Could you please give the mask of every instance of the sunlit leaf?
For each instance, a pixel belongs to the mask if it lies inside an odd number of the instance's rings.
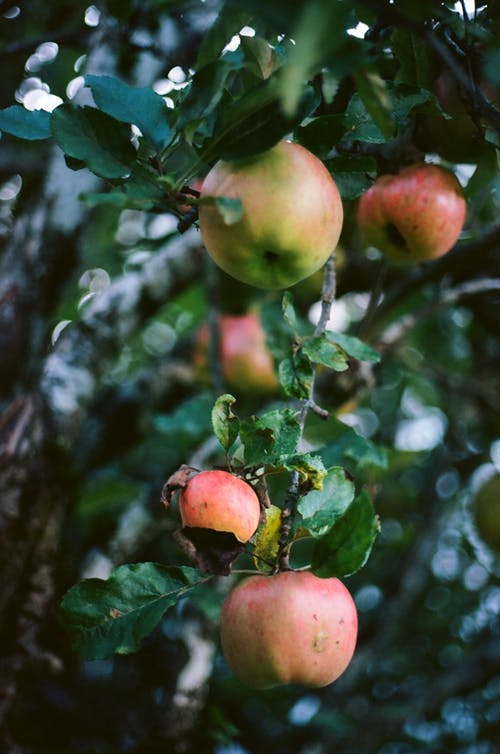
[[[232,412],[232,405],[237,401],[231,394],[225,394],[216,399],[211,416],[213,429],[215,435],[225,450],[228,451],[232,446],[238,437],[240,423],[238,417]]]
[[[323,536],[345,512],[354,498],[355,491],[353,482],[347,477],[343,467],[332,467],[324,478],[322,489],[310,491],[299,500],[297,508],[302,517],[297,526],[307,529],[311,536],[317,538]]]

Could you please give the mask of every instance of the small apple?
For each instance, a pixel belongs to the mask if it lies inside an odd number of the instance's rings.
[[[239,542],[246,543],[258,528],[260,516],[260,504],[254,489],[241,479],[223,470],[209,470],[200,472],[188,480],[186,486],[182,488],[179,498],[179,510],[183,526],[193,528],[232,533]]]
[[[396,175],[384,175],[377,179],[370,189],[361,196],[357,208],[357,221],[365,243],[376,247],[393,260],[399,262],[424,261],[438,257],[449,251],[457,240],[464,224],[466,212],[466,204],[460,184],[454,174],[441,166],[419,163],[405,168]]]
[[[495,550],[500,551],[500,474],[496,473],[484,482],[479,489],[474,500],[474,515],[475,521],[478,531],[482,538],[489,546]]]
[[[337,186],[323,163],[314,155],[299,144],[282,141],[271,149],[252,157],[228,161],[220,161],[210,170],[202,186],[199,216],[201,234],[208,252],[221,268],[236,279],[259,288],[272,289],[284,289],[311,275],[323,265],[336,246],[341,232],[343,217],[342,203]],[[215,203],[203,203],[203,199],[212,197],[239,198],[244,212],[241,219],[232,224],[226,224]]]
[[[249,687],[260,689],[291,683],[296,683],[311,687],[320,687],[330,684],[345,671],[353,656],[357,635],[357,611],[349,590],[336,578],[320,578],[309,572],[286,571],[270,576],[258,575],[249,577],[229,593],[222,607],[220,629],[223,654],[234,673]]]
[[[271,353],[267,347],[265,335],[258,315],[255,311],[242,315],[222,315],[219,319],[220,349],[220,360],[223,374],[228,386],[240,393],[256,393],[265,394],[274,392],[279,385]],[[198,330],[194,360],[199,372],[202,374],[207,371],[207,355],[210,338],[209,326],[205,323]]]

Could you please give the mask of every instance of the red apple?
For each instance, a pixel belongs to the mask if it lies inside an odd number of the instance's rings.
[[[278,388],[278,382],[271,353],[267,347],[265,335],[258,315],[255,311],[247,314],[236,316],[222,315],[219,320],[220,336],[220,360],[224,377],[229,387],[240,393],[272,393]],[[198,331],[194,360],[201,374],[207,371],[207,355],[210,337],[210,331],[207,324],[203,324]]]
[[[457,240],[464,224],[466,212],[466,204],[460,184],[453,173],[440,166],[422,163],[409,166],[396,175],[385,175],[377,179],[371,188],[360,198],[357,209],[357,221],[365,243],[376,247],[394,261],[402,262],[423,261],[438,257],[450,250]]]
[[[312,274],[322,266],[336,246],[341,232],[343,217],[342,203],[337,186],[325,166],[316,156],[300,145],[283,140],[271,149],[252,157],[229,161],[219,161],[211,170],[202,185],[201,200],[211,197],[240,198],[243,209],[243,218],[232,224],[226,224],[217,206],[212,203],[200,203],[199,214],[201,234],[208,252],[221,268],[236,279],[259,288],[280,289],[290,286]]]
[[[227,662],[237,676],[250,687],[261,689],[289,683],[296,683],[311,687],[320,687],[330,684],[345,671],[353,656],[357,635],[357,611],[349,590],[336,578],[321,579],[309,572],[286,571],[272,576],[255,575],[240,583],[227,597],[222,607],[220,628],[222,649]]]
[[[179,498],[179,509],[183,527],[199,528],[232,533],[239,542],[247,542],[257,529],[260,517],[260,506],[258,498],[253,488],[241,479],[225,471],[219,470],[201,471],[191,478],[181,492]]]

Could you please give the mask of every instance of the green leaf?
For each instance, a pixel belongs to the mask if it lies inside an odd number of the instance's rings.
[[[352,200],[357,198],[371,186],[377,174],[377,164],[374,158],[368,157],[360,157],[346,156],[342,155],[333,158],[326,161],[326,166],[331,173],[337,185],[342,198],[346,200]]]
[[[285,291],[282,300],[282,310],[284,319],[287,324],[291,327],[292,331],[296,333],[298,328],[297,320],[295,310],[293,304],[294,299],[293,294],[289,291]]]
[[[187,124],[207,119],[207,116],[213,112],[221,100],[224,93],[225,86],[229,76],[242,65],[238,56],[227,55],[220,59],[209,63],[196,72],[188,86],[183,90],[178,107],[179,114],[178,127],[185,128]]]
[[[119,121],[136,125],[147,139],[159,150],[167,144],[172,137],[172,133],[169,122],[169,111],[163,98],[151,89],[144,87],[134,87],[112,76],[100,75],[85,75],[85,84],[91,89],[93,97],[99,109]]]
[[[319,456],[314,456],[308,453],[298,453],[283,457],[279,460],[277,465],[282,467],[290,471],[294,470],[298,472],[303,481],[307,480],[311,487],[316,490],[321,489],[327,472],[322,460]]]
[[[50,122],[50,113],[43,110],[30,111],[21,105],[14,105],[0,110],[0,130],[20,138],[28,140],[42,140],[51,137]]]
[[[142,641],[156,626],[167,609],[174,604],[203,579],[198,570],[187,567],[170,567],[148,562],[117,567],[107,580],[93,578],[82,581],[71,588],[65,595],[61,603],[61,618],[63,624],[72,636],[74,648],[87,659],[103,659],[115,653],[124,654],[137,651]]]
[[[305,86],[296,114],[292,117],[285,116],[280,107],[276,77],[272,77],[246,93],[232,104],[222,110],[220,117],[217,121],[213,136],[204,146],[204,155],[206,159],[222,158],[227,160],[250,156],[269,149],[293,129],[318,106],[319,100],[318,92],[311,86]]]
[[[372,143],[384,143],[386,139],[384,134],[373,120],[366,107],[360,95],[357,91],[351,98],[346,109],[344,123],[346,130],[345,138],[350,141],[357,140]]]
[[[312,388],[313,376],[313,368],[311,362],[307,356],[300,349],[293,352],[292,356],[281,361],[279,365],[279,380],[286,394],[290,397],[294,397],[302,399],[308,399]]]
[[[342,517],[354,498],[355,491],[353,482],[346,477],[346,473],[342,467],[332,467],[324,478],[322,488],[318,490],[312,490],[299,499],[297,509],[303,519],[295,524],[299,529],[306,528],[311,536],[315,538],[322,537],[335,523],[338,519]]]
[[[79,108],[68,104],[59,107],[53,111],[51,118],[52,133],[61,149],[72,158],[83,161],[90,170],[100,177],[114,179],[127,177],[130,173],[135,160],[135,151],[130,140],[130,127],[120,123],[108,115],[96,109],[88,107]]]
[[[365,490],[351,503],[341,518],[337,521],[326,535],[316,541],[312,559],[312,571],[317,575],[323,577],[346,577],[356,572],[366,563],[377,535],[380,530],[380,523],[373,506],[369,493]]]
[[[343,114],[336,114],[334,115],[323,115],[313,119],[306,125],[297,129],[296,135],[299,142],[311,151],[321,157],[328,154],[341,138],[345,131]]]
[[[282,456],[286,456],[294,453],[301,434],[301,428],[297,420],[295,412],[289,408],[271,410],[259,417],[252,416],[241,424],[240,436],[244,449],[245,463],[249,465],[271,464]]]
[[[215,401],[211,416],[214,433],[221,444],[226,451],[230,449],[238,437],[240,423],[238,418],[233,412],[231,407],[236,401],[235,397],[229,394],[224,394]]]
[[[272,574],[275,561],[279,551],[279,543],[281,534],[282,520],[282,510],[274,504],[269,507],[264,509],[264,521],[260,526],[255,536],[255,540],[253,552],[253,560],[256,568],[262,573]]]
[[[336,344],[350,356],[361,361],[380,362],[381,358],[380,354],[373,348],[354,336],[329,330],[327,332],[328,338]]]
[[[328,433],[331,440],[322,448],[321,455],[326,466],[339,465],[350,459],[361,467],[374,466],[383,469],[387,469],[387,458],[385,450],[366,438],[359,434],[351,427],[350,427],[332,416],[328,420]],[[320,426],[326,426],[323,421]]]
[[[336,371],[345,371],[348,367],[348,361],[345,354],[325,333],[321,335],[312,337],[304,340],[302,350],[313,364],[320,364]]]
[[[424,39],[413,32],[403,28],[398,28],[393,30],[391,37],[392,49],[399,63],[399,69],[395,78],[396,83],[400,83],[425,88],[430,88],[431,80],[431,57],[428,53],[428,47]]]
[[[357,90],[365,106],[366,110],[385,137],[387,139],[394,135],[395,129],[395,125],[392,114],[391,100],[386,82],[382,78],[376,70],[364,68],[354,72],[353,75]]]

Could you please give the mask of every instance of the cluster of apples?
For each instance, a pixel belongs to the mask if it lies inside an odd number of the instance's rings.
[[[242,282],[264,289],[284,289],[306,278],[322,267],[337,245],[343,224],[343,206],[338,188],[322,161],[299,144],[283,141],[266,152],[241,160],[218,161],[202,183],[199,210],[200,231],[208,253],[225,272]],[[319,688],[334,681],[344,672],[352,659],[357,639],[357,610],[348,589],[336,578],[320,578],[308,571],[284,571],[269,575],[251,575],[230,591],[222,607],[220,628],[222,649],[230,668],[249,686],[261,689],[291,682]],[[466,203],[455,174],[439,166],[422,163],[402,169],[397,175],[381,176],[357,203],[357,221],[366,245],[374,245],[394,261],[426,261],[449,251],[459,236],[465,219]],[[228,533],[240,544],[250,541],[260,524],[261,506],[254,489],[242,479],[224,470],[196,472],[182,487],[179,498],[179,509],[184,529]],[[227,383],[243,390],[274,390],[277,385],[272,362],[257,313],[240,316],[222,316],[219,321],[221,363]],[[198,334],[198,367],[206,366],[209,332],[205,326]],[[231,223],[220,209],[227,200],[240,200],[242,213]]]
[[[343,583],[336,578],[320,578],[307,571],[283,571],[272,575],[254,575],[243,580],[229,593],[222,607],[220,629],[222,650],[229,666],[242,681],[252,688],[263,689],[283,684],[296,683],[311,687],[325,686],[338,678],[348,666],[354,653],[357,635],[357,611],[352,597]],[[179,496],[179,509],[183,526],[233,534],[240,543],[249,542],[260,522],[261,507],[254,489],[242,479],[222,470],[200,471],[189,479]]]
[[[308,150],[296,143],[282,141],[270,150],[248,158],[216,163],[202,183],[199,222],[203,240],[209,254],[224,271],[242,282],[264,289],[281,289],[289,287],[311,275],[323,265],[338,243],[343,223],[342,201],[336,184],[323,163]],[[443,166],[419,163],[404,168],[397,175],[382,175],[360,199],[357,209],[357,222],[366,245],[375,246],[396,262],[427,261],[448,252],[457,240],[465,220],[466,204],[461,187],[455,175]],[[219,208],[216,200],[239,199],[242,205],[242,216],[236,222],[228,223]]]

